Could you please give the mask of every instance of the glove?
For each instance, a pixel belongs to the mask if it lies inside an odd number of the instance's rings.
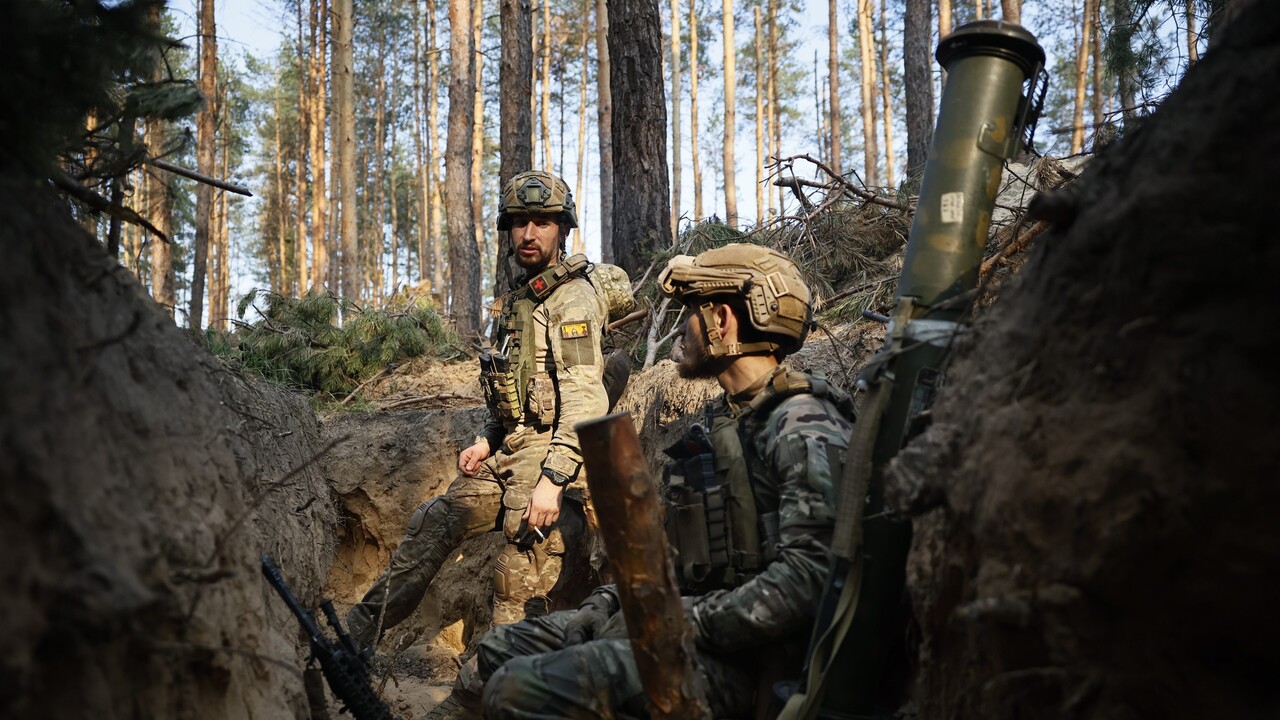
[[[596,638],[598,634],[618,609],[618,604],[612,590],[607,588],[598,588],[583,602],[573,617],[568,620],[564,630],[565,646],[580,644]]]

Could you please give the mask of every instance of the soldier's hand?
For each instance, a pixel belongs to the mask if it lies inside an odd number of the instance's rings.
[[[527,508],[522,516],[530,528],[542,528],[552,526],[559,517],[563,492],[563,488],[557,486],[544,475],[539,480],[533,491]]]
[[[614,613],[612,604],[607,596],[592,593],[583,603],[578,610],[567,622],[564,629],[564,639],[566,645],[575,645],[597,638]]]
[[[490,456],[491,452],[489,442],[481,439],[471,446],[463,450],[458,457],[458,469],[465,474],[469,475],[473,473],[479,468],[480,464]]]

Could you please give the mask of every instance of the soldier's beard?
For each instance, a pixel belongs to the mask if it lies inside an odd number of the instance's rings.
[[[679,376],[686,379],[699,379],[714,378],[718,373],[718,364],[711,356],[706,343],[697,337],[687,338],[688,332],[677,336],[670,354],[671,359],[676,362]]]

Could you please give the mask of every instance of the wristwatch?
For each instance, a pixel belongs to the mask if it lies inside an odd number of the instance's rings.
[[[543,467],[541,471],[541,475],[547,477],[551,483],[558,487],[562,488],[569,484],[573,479],[569,476],[561,473],[549,467]]]

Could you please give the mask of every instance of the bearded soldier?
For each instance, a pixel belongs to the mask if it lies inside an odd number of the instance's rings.
[[[564,257],[565,239],[577,223],[571,191],[564,181],[548,172],[525,172],[506,183],[499,203],[498,230],[510,230],[515,260],[526,271],[520,288],[503,297],[493,345],[481,354],[481,380],[490,417],[477,438],[457,456],[458,475],[445,494],[422,504],[411,516],[406,533],[388,568],[347,616],[351,633],[362,648],[374,644],[384,631],[413,613],[445,559],[466,539],[495,528],[503,530],[507,542],[494,567],[494,622],[507,624],[547,610],[547,595],[560,574],[565,539],[557,522],[568,504],[584,502],[585,481],[579,477],[582,458],[574,423],[607,412],[608,403],[602,379],[601,339],[608,311],[604,301],[586,275],[588,264],[584,255]]]
[[[797,676],[828,570],[837,481],[841,476],[853,418],[851,399],[820,377],[790,370],[781,360],[801,346],[811,321],[808,289],[791,259],[755,245],[732,244],[697,255],[673,257],[660,277],[662,292],[683,302],[689,311],[672,354],[683,378],[715,377],[725,393],[667,454],[672,458],[663,476],[667,529],[711,709],[714,717],[749,717],[770,680]],[[648,716],[648,710],[616,593],[607,587],[597,589],[577,611],[559,612],[489,631],[437,717],[458,706],[475,707],[482,694],[484,716],[500,718]]]

